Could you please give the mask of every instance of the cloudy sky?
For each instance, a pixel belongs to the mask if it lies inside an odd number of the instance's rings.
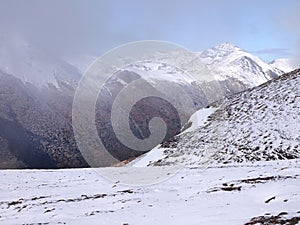
[[[280,57],[289,57],[300,52],[300,12],[300,0],[209,0],[205,1],[197,0],[151,0],[146,1],[140,0],[127,1],[119,0],[20,0],[0,0],[0,32],[9,31],[16,32],[32,42],[57,54],[64,55],[71,55],[82,54],[99,55],[118,45],[133,41],[154,39],[173,42],[184,46],[194,51],[201,51],[223,42],[231,42],[244,49],[252,52],[267,60],[271,60]]]

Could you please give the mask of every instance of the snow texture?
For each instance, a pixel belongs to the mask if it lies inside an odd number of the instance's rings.
[[[299,160],[263,162],[210,166],[206,171],[196,167],[184,169],[166,181],[155,185],[135,187],[122,185],[116,180],[111,182],[101,177],[92,169],[40,170],[0,170],[0,175],[2,179],[0,186],[1,191],[0,200],[0,223],[8,225],[13,224],[76,224],[119,225],[128,224],[132,225],[175,224],[197,225],[201,224],[212,225],[227,225],[245,224],[255,217],[263,216],[267,218],[279,215],[280,219],[285,220],[292,219],[296,221],[300,216],[300,196],[299,192],[300,176]],[[147,170],[131,170],[128,166],[125,171],[121,168],[110,168],[112,173],[123,173],[123,176],[136,177],[143,179],[144,175],[155,172],[148,167]]]

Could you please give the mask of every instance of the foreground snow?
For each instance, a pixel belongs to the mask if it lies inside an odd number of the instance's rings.
[[[0,224],[34,224],[38,223],[61,224],[128,224],[132,225],[137,224],[221,224],[244,224],[248,222],[254,217],[263,216],[268,217],[280,214],[281,220],[300,217],[300,195],[299,191],[300,179],[299,159],[298,160],[282,161],[262,162],[211,166],[205,170],[198,168],[186,168],[180,171],[168,180],[159,184],[136,187],[122,185],[117,181],[111,182],[101,177],[92,169],[48,170],[4,170],[0,171],[1,182],[0,187],[1,191],[0,200]],[[103,169],[115,173],[123,173],[124,177],[128,176],[142,179],[147,173],[153,173],[155,168],[137,168],[128,167]]]

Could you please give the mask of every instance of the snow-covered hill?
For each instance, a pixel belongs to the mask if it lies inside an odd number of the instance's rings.
[[[193,124],[193,129],[189,128],[184,132],[176,136],[171,140],[162,144],[151,151],[141,158],[132,163],[136,166],[159,165],[168,165],[180,162],[186,160],[187,156],[191,156],[187,162],[194,165],[204,163],[203,159],[210,158],[211,161],[223,163],[251,161],[286,159],[300,158],[300,117],[298,116],[300,113],[300,70],[298,69],[250,90],[232,96],[224,99],[224,101],[215,104],[216,110],[211,110],[211,115],[207,116],[203,109],[198,112],[198,116],[207,118],[206,122],[200,121],[197,130]],[[188,124],[197,123],[197,116],[194,116]]]

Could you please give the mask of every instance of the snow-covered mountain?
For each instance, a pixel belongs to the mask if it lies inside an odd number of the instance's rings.
[[[300,158],[300,128],[299,126],[300,120],[300,77],[300,69],[290,72],[257,87],[224,99],[223,101],[214,104],[212,109],[203,109],[193,116],[183,132],[175,137],[152,150],[140,159],[138,159],[132,164],[136,166],[159,165],[167,165],[177,163],[184,160],[189,156],[192,159],[187,163],[197,165],[208,159],[214,162],[225,163],[236,162],[284,159],[289,159]]]
[[[268,64],[258,57],[253,55],[230,43],[223,43],[200,53],[199,52],[199,56],[212,73],[217,79],[221,81],[230,80],[236,80],[243,83],[247,88],[255,87],[276,77],[284,73],[281,70]]]
[[[202,52],[196,53],[213,77],[219,81],[223,90],[224,94],[230,94],[242,91],[259,85],[285,73],[290,72],[298,67],[294,59],[279,59],[272,62],[268,63],[256,56],[238,47],[231,43],[226,42],[215,46]],[[164,54],[157,54],[155,62],[145,62],[141,65],[137,63],[133,64],[125,69],[128,70],[137,72],[137,70],[145,76],[146,72],[152,73],[152,81],[158,79],[162,80],[163,79],[181,82],[182,80],[190,82],[190,83],[198,77],[191,77],[183,76],[183,71],[180,70],[164,63],[159,63],[161,59],[164,59]],[[84,55],[67,59],[72,65],[76,66],[79,70],[84,72],[93,61],[95,61],[96,57],[92,56]],[[179,58],[174,51],[173,53],[175,58]],[[179,56],[184,60],[184,55]],[[194,67],[191,63],[190,67]],[[197,76],[199,74],[191,74]],[[171,57],[169,55],[165,57]]]
[[[292,67],[284,67],[279,63],[281,60],[276,63],[268,63],[256,56],[230,43],[224,43],[199,53],[195,53],[203,64],[204,68],[204,73],[209,73],[219,82],[224,95],[233,94],[259,85],[281,75],[285,72],[290,72],[289,68],[294,68]],[[172,53],[174,58],[181,58],[182,61],[188,61],[182,53],[179,57],[178,52],[173,52],[166,55],[159,53],[154,57],[154,62],[150,62],[146,61],[141,64],[137,63],[126,67],[126,69],[135,72],[140,73],[141,76],[148,78],[150,77],[152,81],[161,80],[167,80],[181,83],[186,82],[194,84],[193,81],[197,80],[201,81],[204,75],[199,73],[199,69],[195,74],[189,74],[197,77],[190,77],[181,70],[164,63],[159,63],[171,57]],[[199,64],[194,65],[190,62],[189,66],[192,72],[194,67],[194,66],[199,67]],[[82,57],[82,61],[86,61],[86,57]],[[285,60],[287,65],[287,61],[291,62],[291,60]],[[149,76],[150,73],[153,76]],[[210,85],[207,82],[206,85]]]
[[[281,59],[277,59],[271,62],[270,64],[272,67],[277,68],[285,72],[286,73],[290,72],[300,67],[300,64],[296,62],[298,61],[297,60],[293,58],[279,58]]]

